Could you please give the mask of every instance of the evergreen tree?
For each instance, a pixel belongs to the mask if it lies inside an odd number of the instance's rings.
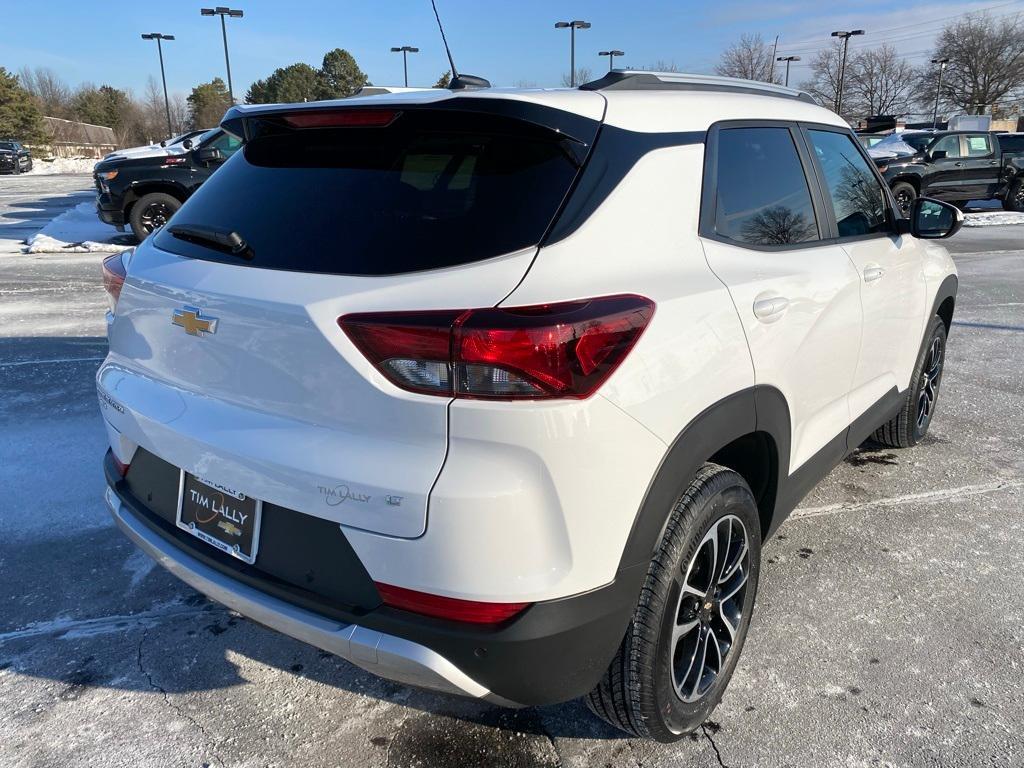
[[[0,67],[0,138],[15,140],[30,144],[47,142],[47,135],[36,100],[21,86],[17,76]]]

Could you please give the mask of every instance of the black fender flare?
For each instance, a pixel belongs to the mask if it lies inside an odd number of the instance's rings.
[[[641,569],[635,566],[649,563],[659,545],[673,505],[691,483],[701,465],[723,448],[739,438],[758,432],[765,432],[774,442],[776,457],[771,473],[774,482],[770,484],[768,502],[771,506],[772,530],[777,526],[775,511],[776,493],[788,477],[791,423],[788,405],[782,393],[776,388],[764,385],[756,385],[729,395],[705,409],[687,424],[671,444],[649,485],[635,518],[621,557],[618,570],[620,574],[640,572],[640,579],[646,572],[646,567]]]
[[[947,336],[951,328],[953,308],[955,308],[955,304],[958,287],[958,276],[951,274],[945,277],[936,292],[932,305],[930,318],[940,314],[940,309],[947,300],[951,300],[953,306],[950,309],[948,318],[944,316],[940,315],[946,323]]]

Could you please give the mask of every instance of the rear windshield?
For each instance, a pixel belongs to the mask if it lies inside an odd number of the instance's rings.
[[[265,268],[354,275],[383,275],[453,266],[489,258],[538,244],[573,180],[579,165],[568,138],[553,131],[508,117],[446,110],[412,109],[402,112],[386,127],[347,127],[289,128],[280,120],[263,121],[256,136],[209,178],[156,237],[155,244],[162,249],[190,257]],[[237,233],[249,247],[249,261],[192,239],[184,240],[167,230],[179,226]]]

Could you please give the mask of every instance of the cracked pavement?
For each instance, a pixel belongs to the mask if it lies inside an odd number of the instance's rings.
[[[337,658],[238,617],[198,595],[143,557],[112,527],[102,502],[101,456],[106,446],[91,381],[104,349],[98,254],[28,256],[0,247],[0,431],[0,575],[0,765],[13,768],[92,766],[155,768],[322,766],[459,766],[686,766],[957,765],[1019,766],[1024,764],[1024,581],[1024,529],[1019,525],[1024,495],[1024,226],[965,229],[952,242],[963,280],[937,417],[928,440],[910,452],[867,446],[844,462],[808,497],[765,550],[758,602],[742,660],[720,707],[700,730],[673,746],[624,738],[595,720],[581,703],[512,711],[418,691],[378,679]],[[55,209],[90,180],[40,177],[8,198],[32,209]],[[28,219],[0,201],[0,244],[26,236]]]

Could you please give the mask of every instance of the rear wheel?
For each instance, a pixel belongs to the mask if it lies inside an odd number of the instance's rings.
[[[165,193],[150,193],[142,196],[133,206],[129,216],[129,222],[135,236],[140,242],[153,231],[163,226],[181,206],[181,202],[177,198]]]
[[[901,215],[908,218],[914,202],[918,195],[917,191],[912,184],[905,182],[898,182],[892,185],[892,192]]]
[[[736,472],[714,464],[705,464],[673,507],[663,539],[649,569],[635,612],[618,652],[600,683],[587,697],[588,707],[606,722],[632,734],[671,743],[699,726],[719,703],[736,666],[746,636],[755,599],[760,564],[761,534],[757,504],[745,480]]]
[[[1007,196],[1003,201],[1003,206],[1006,211],[1024,212],[1024,180],[1018,178],[1010,186],[1007,192]]]
[[[943,369],[947,334],[945,324],[941,317],[935,316],[932,320],[917,362],[912,380],[913,384],[909,387],[901,410],[895,417],[876,431],[873,436],[874,440],[887,446],[903,448],[915,446],[926,434],[935,413]]]

